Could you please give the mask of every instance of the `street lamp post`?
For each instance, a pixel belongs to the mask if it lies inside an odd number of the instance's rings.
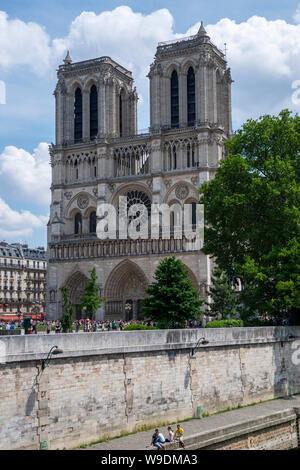
[[[193,357],[197,348],[201,345],[204,345],[209,343],[210,342],[203,337],[201,337],[197,342],[195,347],[191,349],[191,356]]]
[[[63,350],[58,348],[59,347],[55,345],[51,347],[50,351],[49,351],[46,359],[44,360],[42,360],[42,365],[41,367],[42,371],[46,368],[49,363],[50,360],[52,355],[55,355],[63,353]]]

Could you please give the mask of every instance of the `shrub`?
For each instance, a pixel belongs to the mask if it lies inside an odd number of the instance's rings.
[[[148,327],[142,324],[129,324],[131,325],[127,325],[123,330],[124,331],[141,330],[155,330],[160,328],[149,326]]]
[[[242,327],[243,325],[243,321],[238,319],[225,319],[223,320],[219,320],[211,321],[206,324],[205,328],[218,328],[237,327]]]
[[[131,325],[127,325],[123,330],[123,331],[138,330],[145,330],[148,328],[145,325],[141,324],[129,324]]]

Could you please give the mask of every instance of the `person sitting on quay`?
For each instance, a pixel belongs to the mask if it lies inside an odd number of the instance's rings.
[[[174,431],[172,429],[170,425],[168,428],[168,437],[166,438],[166,442],[169,442],[170,443],[174,441],[175,435]]]
[[[175,431],[175,440],[179,440],[179,445],[185,449],[186,447],[183,441],[183,436],[184,432],[183,428],[181,428],[180,424],[177,424],[177,427]]]
[[[156,447],[160,450],[162,449],[165,450],[165,442],[166,442],[163,435],[159,430],[160,429],[155,429],[155,431],[153,435],[152,434],[152,439],[150,445],[151,447],[152,445]]]

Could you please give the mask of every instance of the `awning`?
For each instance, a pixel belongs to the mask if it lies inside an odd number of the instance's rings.
[[[46,313],[42,313],[34,314],[27,313],[19,315],[11,314],[0,314],[0,320],[5,321],[16,321],[20,320],[23,321],[24,317],[28,317],[32,319],[41,319],[41,318],[46,316]]]

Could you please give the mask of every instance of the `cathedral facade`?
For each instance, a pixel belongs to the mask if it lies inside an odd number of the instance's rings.
[[[89,271],[95,266],[98,277],[99,293],[105,300],[96,315],[96,319],[141,319],[141,302],[145,295],[145,288],[151,282],[158,263],[166,256],[174,254],[184,262],[194,286],[204,295],[210,280],[211,265],[209,258],[198,249],[191,249],[184,236],[180,236],[173,230],[176,211],[190,203],[192,226],[195,221],[195,209],[199,200],[199,186],[214,177],[219,161],[224,155],[224,141],[231,137],[231,76],[224,54],[211,42],[202,23],[197,34],[187,38],[159,44],[148,75],[150,83],[150,125],[148,134],[137,134],[137,93],[133,85],[132,73],[110,58],[105,57],[73,63],[68,53],[58,72],[58,82],[54,93],[56,101],[56,141],[50,148],[52,175],[50,219],[48,225],[47,318],[58,319],[62,312],[62,301],[59,288],[65,285],[70,287],[72,300],[76,310],[76,318],[82,318],[84,314],[79,307],[81,295],[89,277]],[[110,204],[118,210],[120,198],[127,203],[127,209],[139,202],[146,207],[150,221],[152,204],[165,204],[170,208],[171,228],[168,238],[160,232],[155,236],[121,237],[117,230],[114,237],[97,237],[97,224],[101,204]]]

